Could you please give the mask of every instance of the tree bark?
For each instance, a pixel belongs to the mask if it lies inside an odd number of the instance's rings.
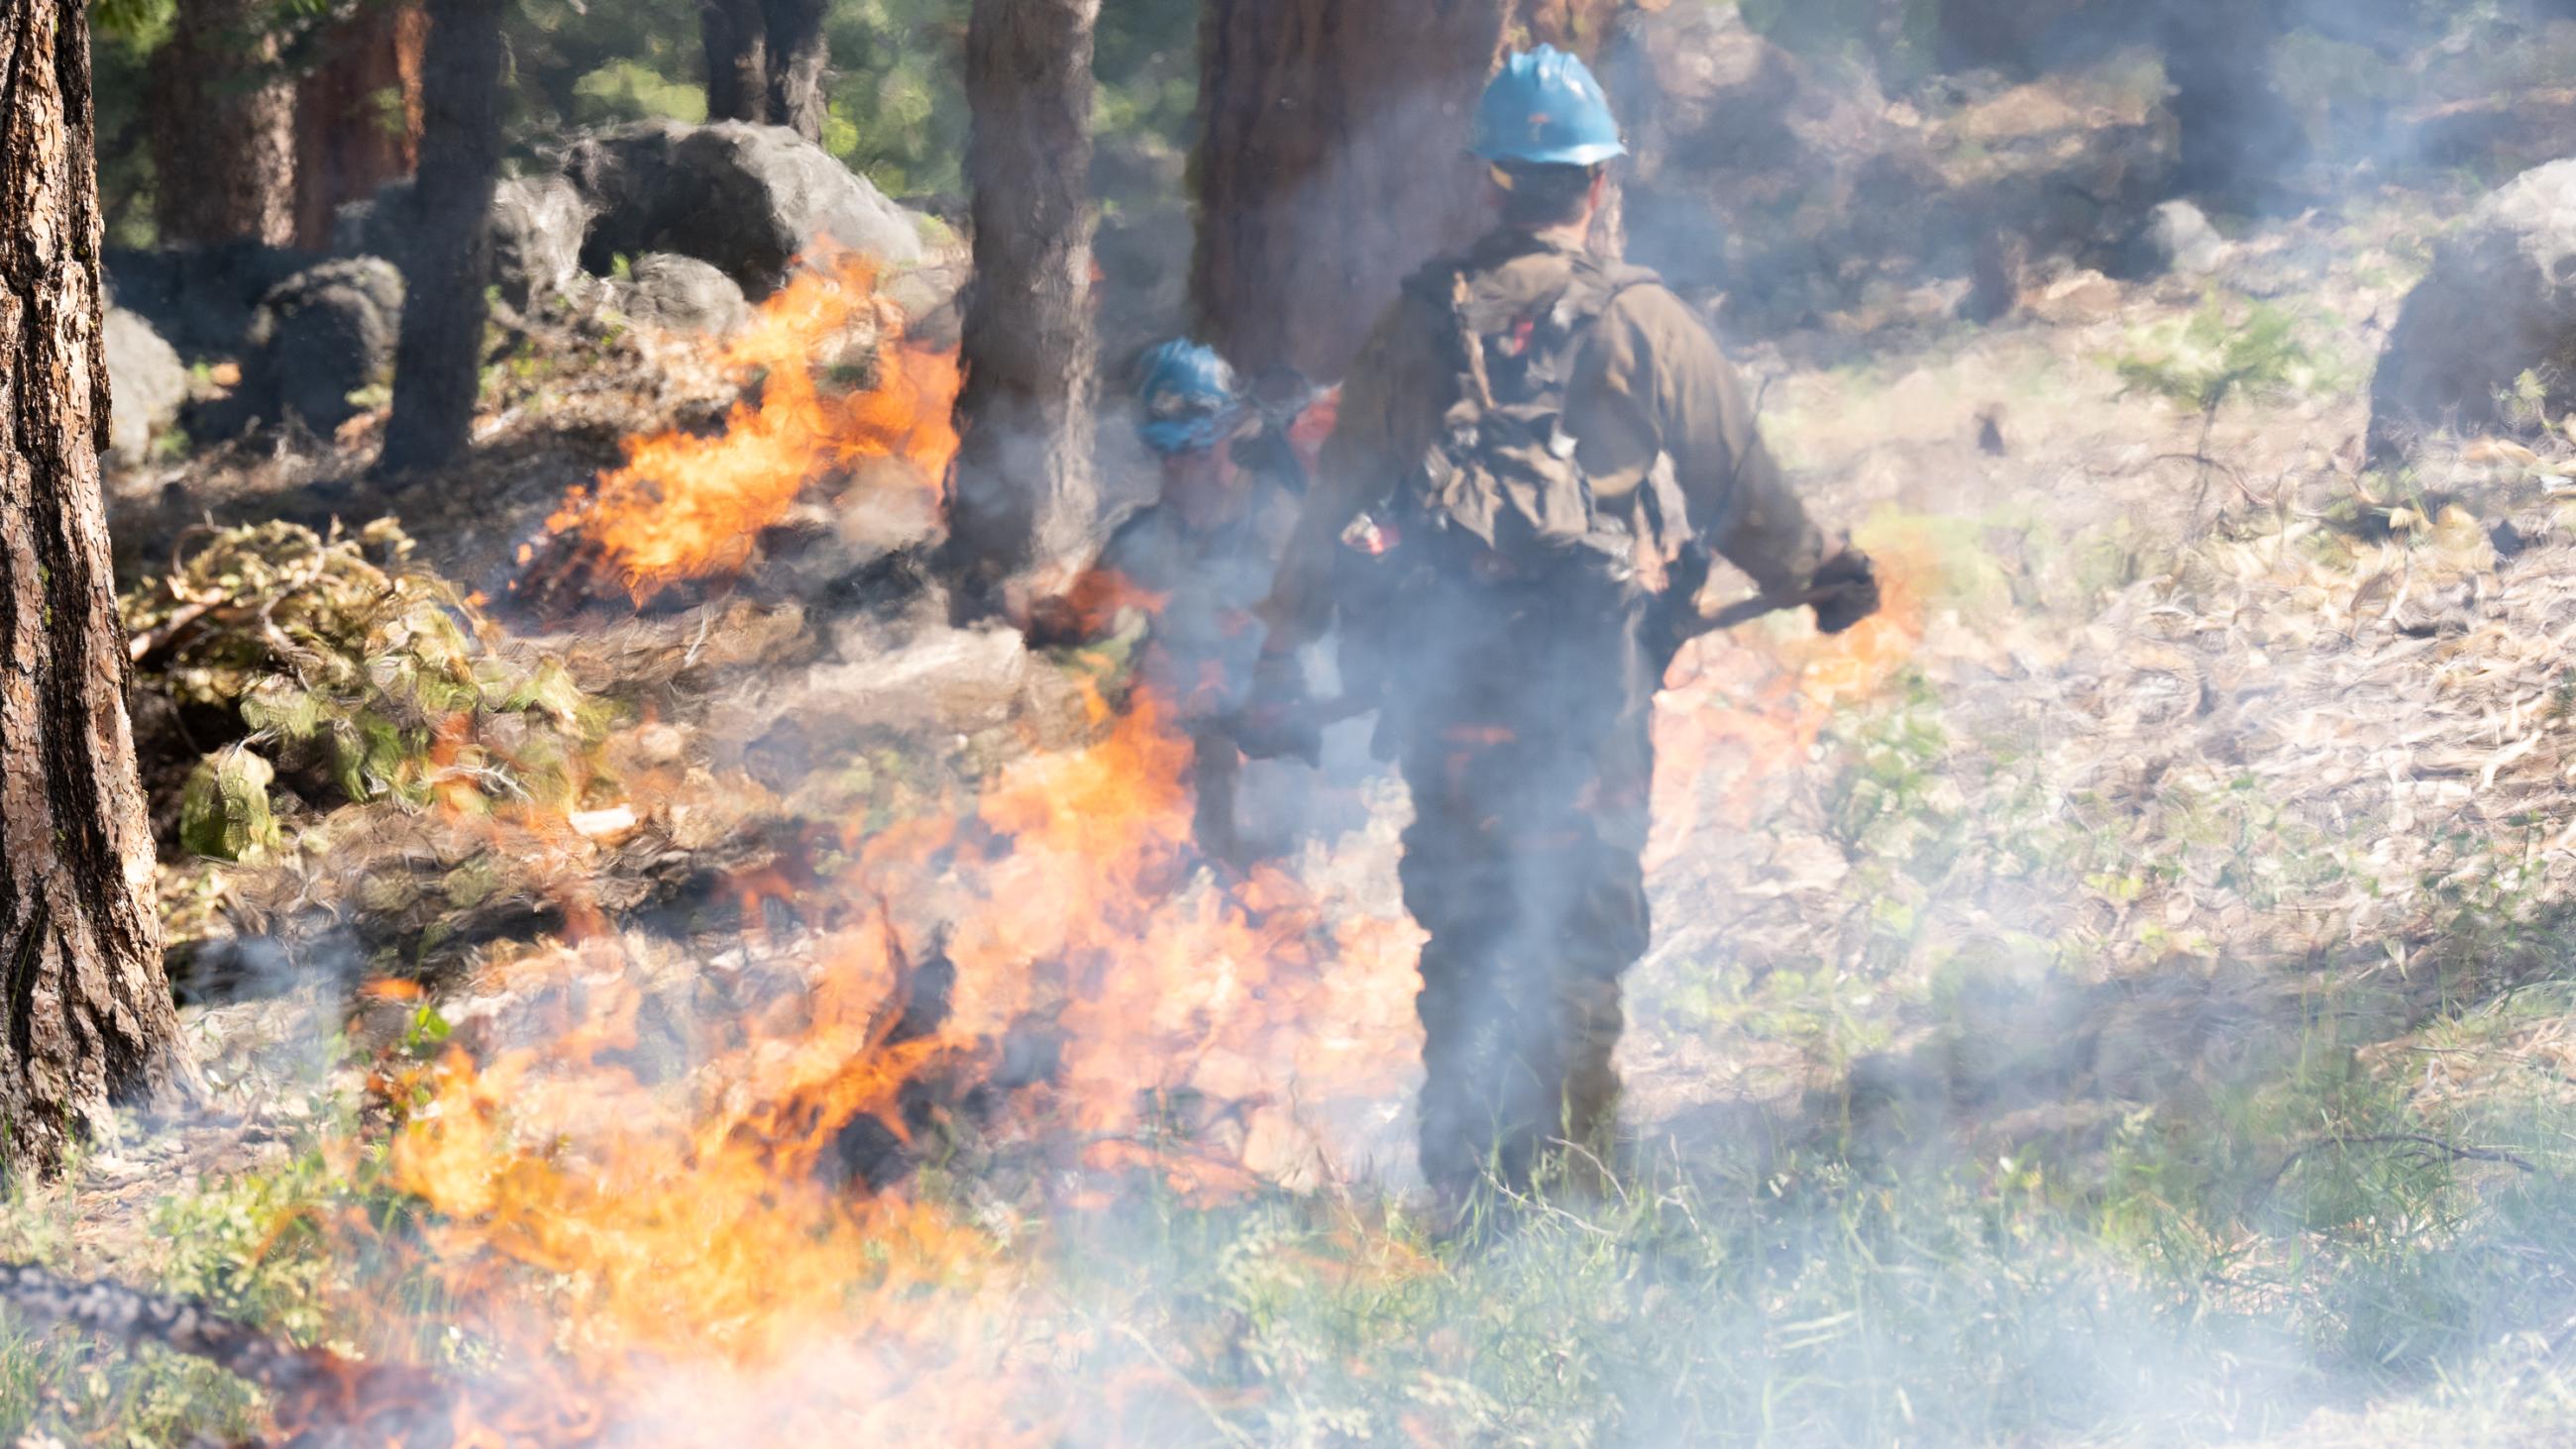
[[[738,120],[758,123],[766,121],[770,86],[767,23],[762,0],[701,0],[702,39],[707,69],[707,108],[709,121]]]
[[[1553,45],[1591,58],[1597,55],[1620,15],[1633,0],[1522,0],[1520,23],[1526,41]],[[1648,0],[1639,8],[1659,10],[1666,8],[1670,0]]]
[[[172,32],[151,63],[156,219],[164,242],[211,242],[244,239],[282,246],[294,238],[294,174],[293,87],[275,65],[275,41],[262,29],[267,16],[264,0],[178,0]]]
[[[185,1080],[152,895],[154,860],[123,691],[129,667],[116,607],[97,452],[107,437],[108,409],[88,30],[82,0],[23,0],[0,11],[0,192],[12,200],[0,238],[0,610],[0,1022],[0,1165],[12,1174],[58,1168],[70,1143],[100,1126],[111,1102],[173,1088]]]
[[[829,52],[824,28],[826,0],[765,0],[769,89],[766,118],[769,123],[788,127],[809,141],[821,142],[827,112],[823,83]]]
[[[1465,244],[1485,225],[1482,171],[1463,160],[1476,100],[1514,13],[1513,0],[1211,0],[1202,29],[1202,136],[1196,160],[1200,215],[1191,294],[1208,338],[1248,375],[1285,364],[1316,380],[1338,377],[1408,272],[1436,253]]]
[[[410,174],[416,164],[423,121],[422,66],[428,20],[417,0],[365,5],[323,37],[320,63],[298,83],[295,100],[295,242],[313,251],[328,249],[337,206],[372,196],[383,184]]]
[[[972,196],[974,277],[962,327],[964,382],[957,409],[962,438],[951,498],[952,549],[965,582],[958,596],[964,613],[992,608],[1005,578],[1068,558],[1086,546],[1098,503],[1092,464],[1097,351],[1089,298],[1094,215],[1090,195],[1093,30],[1102,0],[973,0],[964,75],[972,120],[966,165]]]
[[[406,282],[403,318],[397,347],[393,405],[380,466],[390,472],[441,467],[455,460],[467,447],[480,379],[488,265],[486,228],[499,169],[500,139],[497,103],[501,61],[501,0],[431,0],[424,70],[424,127],[416,189],[419,221]]]
[[[1483,170],[1464,159],[1477,99],[1503,47],[1546,42],[1594,58],[1630,6],[1660,10],[1665,0],[1210,0],[1201,32],[1201,134],[1194,167],[1200,212],[1191,299],[1203,334],[1250,375],[1284,364],[1316,380],[1339,377],[1408,273],[1434,255],[1466,245],[1488,225]],[[1615,194],[1594,244],[1615,253],[1622,241]]]

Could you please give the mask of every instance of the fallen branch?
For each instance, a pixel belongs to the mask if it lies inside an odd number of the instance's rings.
[[[306,1395],[326,1384],[347,1381],[352,1365],[324,1350],[298,1348],[250,1326],[216,1314],[198,1301],[153,1294],[107,1281],[75,1282],[29,1264],[0,1264],[0,1301],[37,1324],[69,1324],[131,1347],[149,1342],[200,1359],[284,1397]]]
[[[2411,1132],[2328,1136],[2293,1149],[2248,1197],[2257,1198],[2269,1195],[2296,1164],[2317,1151],[2364,1146],[2412,1146],[2438,1153],[2449,1160],[2499,1163],[2511,1166],[2527,1174],[2538,1174],[2538,1166],[2520,1155],[2499,1149],[2459,1146],[2425,1134]]]

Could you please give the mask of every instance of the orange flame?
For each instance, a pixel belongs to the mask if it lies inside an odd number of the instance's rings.
[[[1910,540],[1872,539],[1883,595],[1879,613],[1838,637],[1813,633],[1773,644],[1752,630],[1750,640],[1707,636],[1685,650],[1667,679],[1654,724],[1657,764],[1652,803],[1653,829],[1646,860],[1649,870],[1675,859],[1694,832],[1705,825],[1741,829],[1759,813],[1762,785],[1795,774],[1805,763],[1836,709],[1871,697],[1885,688],[1917,653],[1926,629],[1925,592],[1937,573],[1937,560]]]
[[[704,968],[635,956],[603,937],[537,954],[510,967],[511,1012],[491,1026],[527,1039],[447,1056],[388,1094],[411,1105],[392,1157],[397,1181],[436,1214],[426,1239],[445,1286],[490,1330],[537,1357],[567,1359],[589,1402],[627,1407],[683,1369],[766,1416],[760,1436],[779,1443],[787,1414],[814,1425],[886,1424],[994,1443],[992,1357],[979,1345],[1023,1285],[995,1238],[915,1194],[834,1184],[834,1152],[863,1118],[897,1142],[911,1137],[903,1096],[914,1084],[989,1071],[1011,1033],[1037,1024],[1059,1034],[1057,1068],[1015,1104],[1061,1167],[1082,1172],[1061,1205],[1094,1206],[1127,1173],[1148,1171],[1195,1200],[1233,1199],[1270,1181],[1320,1178],[1334,1163],[1333,1129],[1402,1094],[1417,1060],[1412,927],[1353,910],[1274,870],[1228,886],[1200,868],[1190,848],[1189,745],[1145,699],[1084,750],[1029,756],[986,787],[969,822],[923,821],[853,842],[855,862],[798,902],[827,932],[795,989],[709,1027],[718,1044],[681,1078],[651,1072],[655,982]],[[915,974],[883,901],[932,902],[957,923],[947,949],[956,974],[934,1029],[902,1035]],[[816,1344],[866,1342],[878,1371],[837,1364],[830,1391],[763,1396],[749,1385],[801,1373]],[[740,1410],[698,1423],[655,1422],[655,1443],[744,1443]]]
[[[857,474],[868,488],[912,494],[924,507],[935,507],[942,479],[959,443],[950,418],[961,380],[955,356],[902,346],[899,316],[874,300],[874,270],[865,260],[843,256],[826,269],[804,271],[761,306],[749,326],[721,345],[717,357],[727,370],[761,379],[757,397],[736,402],[722,431],[709,436],[676,429],[628,443],[626,464],[601,476],[594,488],[574,490],[546,524],[550,535],[577,532],[601,551],[639,604],[673,583],[738,570],[749,560],[758,531],[780,521],[807,485],[829,476]],[[871,318],[882,331],[880,375],[874,387],[842,395],[828,393],[811,365],[838,339]]]
[[[942,1110],[940,1084],[990,1082],[1015,1040],[1045,1032],[1054,1060],[1010,1099],[1015,1144],[1043,1157],[1055,1206],[1082,1210],[1144,1173],[1198,1202],[1326,1179],[1385,1119],[1418,1070],[1417,929],[1269,867],[1236,879],[1205,869],[1192,846],[1191,742],[1147,695],[1078,750],[1028,755],[986,782],[972,804],[841,841],[840,866],[742,879],[745,900],[786,889],[812,937],[746,945],[751,964],[719,966],[616,936],[584,898],[571,941],[493,969],[506,1001],[436,1062],[381,1082],[401,1121],[390,1158],[394,1180],[428,1210],[421,1247],[456,1308],[554,1409],[538,1415],[498,1386],[446,1405],[457,1444],[833,1442],[867,1438],[1060,1443],[1066,1425],[1008,1420],[999,1406],[1032,1358],[1005,1343],[1033,1284],[1019,1227],[967,1220],[933,1193],[850,1183],[852,1142],[907,1143]],[[721,435],[646,438],[550,524],[598,546],[639,602],[673,581],[734,569],[805,488],[828,479],[934,494],[953,450],[954,360],[895,350],[875,390],[829,399],[805,364],[869,302],[864,271],[800,277],[723,356],[767,380]],[[1675,683],[1659,724],[1658,850],[1672,850],[1726,766],[1795,768],[1836,704],[1883,686],[1922,636],[1918,570],[1891,558],[1886,614],[1841,639],[1699,649]],[[916,1020],[920,944],[896,918],[946,923],[947,981],[933,1014]],[[576,860],[594,848],[589,830],[495,812],[495,829]],[[648,811],[656,779],[641,771],[623,782]]]

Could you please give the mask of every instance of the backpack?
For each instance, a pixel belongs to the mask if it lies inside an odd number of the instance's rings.
[[[1596,323],[1624,290],[1656,278],[1642,269],[1614,268],[1588,257],[1577,258],[1568,286],[1537,313],[1506,319],[1500,332],[1478,330],[1468,265],[1436,263],[1405,284],[1418,305],[1444,322],[1441,351],[1454,373],[1447,395],[1452,400],[1421,463],[1396,487],[1394,514],[1414,531],[1428,533],[1433,558],[1462,563],[1478,579],[1518,581],[1561,577],[1566,569],[1624,585],[1634,578],[1636,543],[1625,523],[1601,513],[1563,417],[1573,371]]]

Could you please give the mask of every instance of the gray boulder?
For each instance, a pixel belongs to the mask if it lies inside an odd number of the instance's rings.
[[[750,309],[742,289],[732,278],[705,261],[669,253],[649,253],[633,259],[627,278],[615,285],[617,307],[634,320],[671,331],[722,333],[734,330],[748,320]]]
[[[916,219],[820,148],[786,129],[731,121],[701,126],[656,121],[592,136],[575,144],[566,157],[566,173],[596,214],[581,255],[590,271],[606,274],[617,257],[667,251],[708,261],[734,279],[753,300],[764,298],[784,284],[793,263],[835,243],[893,266],[911,265],[923,252]]]
[[[2458,232],[2438,246],[2430,270],[2404,302],[2373,377],[2369,453],[2372,467],[2398,462],[2413,439],[2435,429],[2492,430],[2508,423],[2500,400],[2512,395],[2526,372],[2539,378],[2552,415],[2576,408],[2576,161],[2567,159],[2528,171],[2478,205]]]
[[[895,305],[902,317],[905,336],[912,342],[930,347],[955,348],[962,338],[962,294],[970,269],[963,259],[934,260],[884,280],[878,295]]]
[[[189,378],[177,352],[137,313],[118,307],[109,309],[104,320],[104,351],[111,391],[111,462],[129,468],[148,460],[153,440],[176,422],[188,394]]]
[[[113,305],[135,312],[187,360],[239,356],[261,299],[282,281],[325,258],[314,253],[239,241],[149,249],[109,249],[105,258]]]
[[[560,175],[506,178],[497,185],[488,220],[487,243],[490,249],[491,281],[507,304],[523,311],[539,300],[569,291],[579,275],[582,244],[591,219],[589,206],[578,189]],[[410,239],[420,232],[412,181],[400,178],[381,187],[372,199],[342,205],[334,217],[333,250],[343,257],[382,257],[407,270]]]
[[[2189,277],[2207,277],[2224,268],[2233,247],[2214,227],[2199,207],[2186,200],[2174,199],[2157,205],[2124,249],[2123,275],[2141,279],[2171,274]]]
[[[349,395],[390,380],[404,292],[400,274],[392,263],[380,257],[358,257],[322,263],[284,281],[265,297],[250,333],[252,349],[228,414],[238,428],[256,419],[275,422],[297,419],[314,432],[327,436],[359,411]]]
[[[580,252],[592,215],[579,190],[560,174],[507,179],[497,188],[490,218],[492,276],[505,301],[524,312],[532,302],[567,291],[581,273]]]

